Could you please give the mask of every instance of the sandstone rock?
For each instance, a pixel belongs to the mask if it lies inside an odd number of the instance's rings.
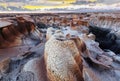
[[[3,60],[0,62],[0,74],[2,74],[6,73],[9,69],[9,65],[11,61],[11,59],[9,58],[7,58]]]
[[[88,38],[93,39],[91,40],[95,40],[95,38],[96,38],[94,34],[90,33],[88,36]]]
[[[40,58],[36,58],[29,61],[24,65],[23,70],[25,72],[30,72],[34,74],[35,75],[35,79],[37,79],[34,81],[47,81],[46,69],[45,68],[44,58],[42,57]]]
[[[106,55],[110,57],[112,57],[116,55],[115,53],[109,50],[106,52],[105,53]]]
[[[118,55],[114,56],[113,55],[113,60],[120,63],[120,56],[116,56]]]
[[[22,44],[22,41],[25,36],[30,34],[31,33],[35,31],[35,25],[32,19],[28,16],[17,16],[13,18],[11,17],[12,18],[0,19],[0,25],[1,23],[0,27],[0,31],[1,29],[0,34],[0,48],[6,48],[16,46],[18,46]]]
[[[120,20],[119,15],[118,13],[110,14],[106,13],[108,14],[97,14],[96,17],[92,18],[94,19],[92,20],[97,19],[94,21],[95,25],[99,26],[97,27],[109,28],[113,30],[118,31],[119,29],[119,24]],[[90,22],[91,22],[91,21],[90,20]]]
[[[45,52],[44,56],[45,60],[47,73],[48,77],[50,80],[51,81],[83,81],[82,72],[82,60],[80,54],[80,52],[79,52],[77,47],[76,46],[75,42],[73,40],[61,39],[62,40],[56,39],[57,38],[53,36],[46,42],[45,47]]]
[[[94,63],[98,65],[103,68],[110,68],[110,66],[108,66],[112,63],[112,59],[109,57],[105,56],[103,54],[105,54],[105,52],[100,48],[98,43],[88,37],[88,35],[84,34],[78,37],[82,38],[80,39],[83,40],[85,42],[87,49],[87,51],[82,55],[85,57],[87,57]],[[103,55],[104,56],[103,57],[100,58],[100,56],[103,56],[101,55]],[[98,59],[96,58],[99,57],[100,59]],[[101,61],[99,60],[101,59]],[[85,56],[85,55],[86,55],[87,56]],[[105,57],[106,57],[106,58],[105,59]],[[104,60],[104,61],[103,62],[103,60]],[[106,61],[106,62],[105,63],[105,61]]]
[[[91,69],[87,67],[88,68],[84,67],[83,72],[83,76],[85,81],[101,81],[99,77],[97,76],[96,75]]]
[[[47,41],[54,33],[55,31],[55,29],[51,27],[47,29],[46,38]]]
[[[98,61],[104,63],[102,64],[108,65],[108,66],[112,64],[113,60],[113,59],[105,55],[99,55],[96,57]]]

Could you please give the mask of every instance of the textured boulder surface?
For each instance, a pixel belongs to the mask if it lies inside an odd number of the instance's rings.
[[[82,68],[83,68],[81,55],[80,53],[82,52],[79,52],[77,47],[74,41],[72,40],[62,39],[61,38],[57,39],[57,38],[53,36],[46,42],[45,47],[45,54],[44,54],[46,66],[48,78],[51,80],[49,81],[83,81],[82,72]]]

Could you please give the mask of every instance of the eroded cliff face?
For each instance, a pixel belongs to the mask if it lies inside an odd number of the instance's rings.
[[[15,46],[22,45],[24,37],[35,31],[35,25],[31,18],[30,18],[27,16],[15,16],[17,17],[5,18],[1,18],[0,21],[1,21],[0,24],[1,24],[0,31],[1,29],[0,34],[0,48],[6,48]]]
[[[119,13],[111,14],[113,13],[105,13],[101,14],[103,13],[99,14],[99,13],[95,15],[94,16],[93,20],[91,17],[91,20],[96,26],[104,28],[109,28],[113,30],[114,31],[118,31],[120,28],[120,22],[119,24],[120,20],[120,17]]]

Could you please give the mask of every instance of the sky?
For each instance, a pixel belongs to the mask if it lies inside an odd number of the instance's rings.
[[[62,7],[62,9],[67,7],[68,8],[72,8],[70,9],[74,8],[78,8],[80,6],[81,9],[81,6],[87,8],[85,7],[89,8],[89,6],[88,2],[84,2],[87,1],[89,1],[91,5],[90,4],[90,8],[91,6],[96,8],[97,6],[101,7],[108,7],[108,5],[114,5],[116,6],[116,3],[118,8],[120,5],[120,0],[0,0],[1,1],[0,4],[0,11],[10,11],[14,10],[12,11],[28,10],[35,10],[48,9],[52,9],[57,8],[61,9]],[[112,9],[113,6],[111,6]],[[16,1],[18,2],[15,2]],[[107,3],[107,6],[106,5]]]

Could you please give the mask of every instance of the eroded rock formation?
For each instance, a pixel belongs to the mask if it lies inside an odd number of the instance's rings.
[[[32,19],[28,16],[15,16],[17,17],[5,18],[0,19],[0,25],[1,23],[0,32],[0,48],[4,48],[11,47],[15,46],[22,45],[22,41],[24,37],[24,36],[29,35],[31,33],[35,31],[35,25]]]
[[[120,71],[119,67],[120,65],[120,59],[119,55],[116,55],[113,51],[106,49],[104,50],[100,48],[100,43],[95,41],[99,38],[100,35],[101,40],[108,37],[108,41],[110,37],[110,41],[114,39],[114,35],[110,34],[112,29],[108,30],[108,28],[106,31],[102,25],[99,27],[97,22],[99,22],[99,21],[94,22],[92,19],[94,18],[94,19],[98,18],[101,22],[100,23],[104,25],[104,20],[108,20],[108,22],[114,21],[113,20],[113,18],[100,18],[98,17],[98,13],[91,15],[91,13],[87,14],[56,14],[56,16],[44,16],[39,15],[37,16],[33,16],[33,18],[37,18],[35,20],[35,25],[31,17],[26,15],[22,16],[18,15],[19,16],[11,17],[1,18],[0,27],[1,25],[1,30],[0,34],[1,36],[0,40],[1,42],[0,43],[5,45],[6,46],[2,46],[2,48],[7,46],[11,48],[0,49],[0,81],[120,81]],[[94,26],[95,26],[91,32],[89,32],[91,24],[90,26],[88,23],[93,21]],[[119,42],[118,37],[115,41],[118,46]],[[21,42],[15,42],[15,45],[13,41],[17,40]],[[119,38],[119,31],[117,32],[118,36]],[[102,36],[101,35],[106,35],[104,36],[106,37]],[[13,47],[13,46],[17,46],[18,47]],[[102,14],[106,16],[108,15]],[[109,25],[111,24],[107,24],[105,25]],[[46,37],[44,37],[45,35],[46,33]],[[116,47],[112,47],[115,48],[116,50]],[[42,33],[39,32],[42,31]],[[38,27],[35,26],[37,25]]]
[[[55,35],[53,36],[46,42],[45,47],[45,52],[44,54],[46,66],[47,72],[48,77],[50,81],[84,81],[82,76],[82,72],[83,68],[81,54],[84,50],[81,44],[81,40],[77,40],[77,38],[72,40],[73,39],[68,39],[62,35],[57,35],[53,34]],[[79,48],[78,49],[76,45],[78,45]],[[80,47],[79,44],[76,43],[80,43]],[[80,42],[77,42],[78,41]]]

